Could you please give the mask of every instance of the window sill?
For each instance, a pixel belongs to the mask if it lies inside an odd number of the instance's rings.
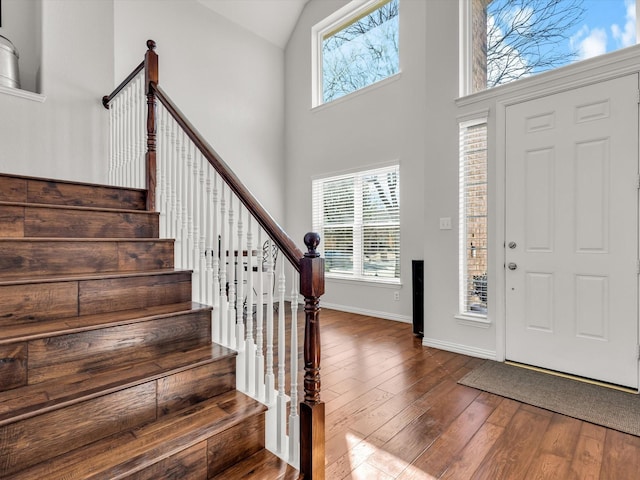
[[[492,323],[487,317],[483,315],[462,314],[453,315],[457,322],[462,325],[469,326],[480,328],[489,328]]]
[[[314,112],[320,111],[335,105],[343,103],[359,96],[397,81],[402,77],[402,71],[399,72],[384,79],[367,86],[331,101],[312,106],[311,111]]]
[[[28,91],[15,88],[11,88],[3,86],[0,86],[0,93],[21,98],[42,103],[44,103],[46,99],[46,96]]]
[[[330,274],[325,274],[325,280],[338,283],[371,287],[375,287],[397,289],[401,288],[402,284],[399,279],[391,279],[387,280],[377,279],[371,279],[353,278],[338,276],[334,276]]]

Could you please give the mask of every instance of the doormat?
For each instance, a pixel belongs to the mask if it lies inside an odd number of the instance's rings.
[[[545,409],[640,437],[640,396],[634,393],[629,393],[605,387],[493,361],[487,361],[461,379],[458,383]]]

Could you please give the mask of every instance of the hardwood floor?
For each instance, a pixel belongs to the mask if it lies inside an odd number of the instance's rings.
[[[366,480],[499,479],[618,480],[638,478],[640,467],[640,438],[591,424],[457,384],[457,380],[485,360],[424,347],[412,334],[411,325],[323,309],[321,313],[322,337],[322,397],[326,404],[326,478],[330,480],[351,479]]]

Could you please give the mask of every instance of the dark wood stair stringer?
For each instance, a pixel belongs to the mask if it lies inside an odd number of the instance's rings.
[[[145,212],[146,191],[12,175],[0,175],[0,478],[95,479],[300,478],[297,471],[264,449],[264,405],[235,390],[235,352],[211,342],[210,307],[191,302],[191,272],[174,270],[172,240],[158,239],[159,214]]]

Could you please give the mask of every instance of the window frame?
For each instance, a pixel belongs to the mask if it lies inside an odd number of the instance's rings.
[[[467,199],[466,178],[467,166],[465,157],[466,152],[463,141],[463,132],[469,128],[484,125],[486,130],[485,135],[486,148],[484,171],[486,178],[486,197],[488,197],[488,166],[489,162],[488,155],[489,126],[488,121],[488,111],[471,119],[458,120],[460,149],[459,158],[459,241],[458,247],[459,251],[459,266],[458,281],[459,285],[458,312],[456,318],[464,320],[474,320],[483,323],[488,321],[488,304],[484,312],[475,312],[468,309],[468,281],[469,275],[467,257]],[[489,263],[488,252],[489,244],[488,203],[486,199],[487,210],[485,214],[486,222],[485,228],[487,238],[485,239],[486,245],[485,292],[485,298],[488,293],[488,273]]]
[[[323,96],[323,69],[322,65],[323,59],[323,38],[327,33],[335,30],[339,31],[341,26],[348,24],[355,18],[359,17],[369,10],[374,11],[390,1],[391,0],[353,0],[346,5],[313,26],[311,30],[312,50],[311,54],[312,72],[312,108],[328,105],[346,98],[399,76],[401,72],[400,57],[399,53],[398,68],[398,72],[385,78],[330,101],[324,103]],[[400,45],[400,38],[397,43]]]
[[[317,190],[327,183],[338,180],[354,178],[354,221],[352,226],[353,232],[353,263],[353,274],[346,274],[324,270],[327,278],[352,282],[358,282],[393,285],[401,285],[401,260],[402,256],[401,233],[401,198],[400,163],[395,161],[368,167],[364,170],[359,169],[346,172],[312,178],[312,218],[313,230],[319,233],[321,237],[321,243],[319,249],[326,258],[324,242],[324,231],[325,227],[324,220],[323,202],[324,198]],[[363,221],[364,211],[362,189],[363,183],[362,179],[373,174],[382,174],[392,171],[396,171],[398,182],[397,188],[398,202],[398,219],[397,223],[398,233],[397,259],[398,267],[397,276],[392,277],[365,275],[364,264],[365,250],[364,233],[365,227],[370,226]],[[394,222],[388,222],[380,228],[388,228]]]

